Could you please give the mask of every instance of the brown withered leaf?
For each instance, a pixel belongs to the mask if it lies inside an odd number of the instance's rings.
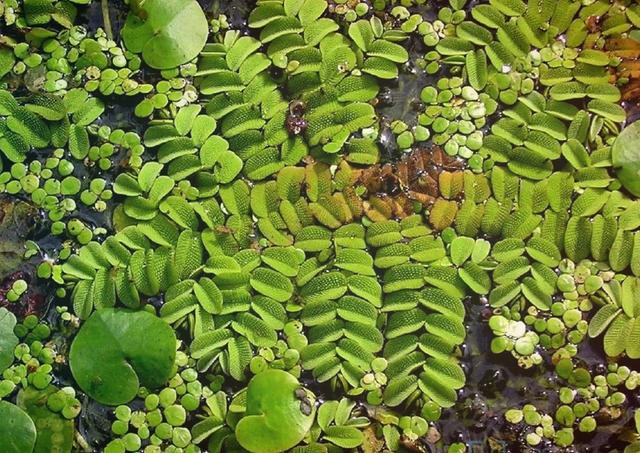
[[[441,195],[440,187],[441,175],[446,172],[447,187],[446,192],[447,197],[461,196],[461,191],[450,189],[449,184],[457,186],[456,182],[462,179],[456,175],[462,174],[463,166],[462,162],[445,154],[440,147],[418,148],[405,156],[398,163],[387,163],[383,165],[375,165],[360,171],[358,181],[366,190],[366,197],[370,205],[365,208],[368,215],[372,208],[377,212],[376,217],[380,215],[387,218],[393,216],[401,218],[413,214],[416,201],[425,207],[432,206]]]
[[[616,68],[616,72],[614,73],[612,83],[614,83],[621,78],[628,79],[628,83],[620,86],[623,101],[632,102],[637,103],[640,99],[640,42],[629,38],[618,38],[606,40],[605,49],[613,56],[619,57],[622,61]]]

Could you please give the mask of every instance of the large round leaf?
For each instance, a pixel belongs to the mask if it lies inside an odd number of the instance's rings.
[[[14,334],[14,330],[16,323],[16,317],[3,306],[0,310],[0,372],[4,371],[7,368],[12,365],[14,358],[14,348],[18,345],[19,341],[18,337]]]
[[[82,326],[71,346],[69,359],[72,373],[80,388],[97,401],[104,404],[115,405],[126,403],[135,397],[140,385],[152,388],[160,387],[169,379],[174,362],[176,350],[176,339],[173,329],[161,319],[145,311],[135,311],[106,308],[95,312]]]
[[[617,167],[616,175],[624,187],[635,196],[640,196],[640,146],[638,146],[640,139],[640,121],[637,121],[625,127],[616,139],[612,148],[612,160],[615,167]]]
[[[258,374],[249,382],[247,393],[246,413],[236,427],[236,437],[241,446],[250,452],[271,453],[284,451],[293,447],[301,441],[312,426],[315,414],[315,409],[311,409],[305,414],[301,409],[302,400],[296,395],[300,393],[301,386],[296,378],[290,374],[281,370],[271,369]],[[311,408],[313,408],[313,395],[305,391]]]
[[[205,15],[196,0],[147,0],[143,2],[139,0],[134,0],[132,4],[132,10],[128,16],[122,32],[122,36],[126,46],[131,52],[142,53],[143,60],[150,66],[157,69],[169,69],[185,63],[196,57],[205,45],[208,34],[208,25]]]
[[[3,453],[29,453],[33,451],[36,439],[36,429],[34,423],[27,413],[17,406],[6,401],[0,401],[0,451]]]

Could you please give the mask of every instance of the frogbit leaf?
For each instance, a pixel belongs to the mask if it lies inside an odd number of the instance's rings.
[[[640,122],[637,121],[625,127],[615,141],[612,148],[612,157],[613,165],[618,168],[616,173],[618,178],[625,188],[635,196],[640,196],[640,149],[637,142],[640,138]]]
[[[6,401],[0,401],[0,416],[3,421],[0,425],[0,450],[4,453],[21,453],[32,452],[36,441],[36,429],[34,423],[27,413],[15,405]]]
[[[271,369],[255,375],[248,385],[247,390],[245,415],[238,423],[236,429],[236,437],[241,446],[250,452],[273,453],[287,450],[293,447],[302,440],[311,427],[315,416],[314,397],[311,393],[302,388],[297,379],[286,371]]]
[[[13,313],[12,313],[3,307],[0,310],[0,372],[3,371],[13,363],[14,357],[14,348],[18,345],[19,341],[18,337],[14,334],[14,328],[16,324],[16,318]]]
[[[205,45],[208,34],[208,26],[206,18],[201,8],[196,0],[175,0],[171,1],[157,0],[151,0],[143,1],[137,0],[132,3],[132,10],[129,14],[122,32],[122,36],[125,44],[130,51],[142,54],[144,61],[150,66],[157,69],[168,69],[178,66],[195,58]]]
[[[110,405],[124,404],[135,397],[140,385],[150,388],[158,387],[168,380],[174,363],[176,348],[176,338],[173,329],[159,318],[145,311],[118,310],[107,308],[95,312],[82,326],[71,346],[69,358],[71,371],[81,389],[100,403]]]

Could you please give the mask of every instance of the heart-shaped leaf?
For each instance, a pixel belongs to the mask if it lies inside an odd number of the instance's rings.
[[[241,419],[236,428],[236,437],[241,446],[251,452],[257,452],[264,453],[285,451],[293,447],[301,441],[312,426],[315,414],[313,395],[303,389],[296,378],[287,372],[281,370],[271,369],[255,375],[249,383],[247,390],[247,397],[245,417]]]
[[[0,310],[0,371],[3,371],[13,363],[14,357],[14,348],[18,345],[19,341],[18,337],[14,334],[14,328],[16,324],[16,317],[3,306]]]
[[[132,11],[128,16],[122,32],[122,36],[125,44],[130,51],[142,54],[144,61],[150,66],[157,69],[168,69],[178,66],[195,58],[204,47],[208,34],[208,26],[206,18],[201,8],[196,0],[148,0],[144,2],[137,0],[132,3]]]
[[[635,196],[640,196],[640,149],[637,145],[640,138],[640,122],[637,121],[625,127],[615,141],[612,148],[612,158],[614,166],[618,168],[616,173],[618,178],[625,188]]]
[[[32,452],[36,441],[36,429],[34,423],[27,413],[17,406],[6,401],[0,401],[0,419],[3,421],[0,424],[0,450],[4,453],[28,453]]]
[[[111,405],[124,404],[134,398],[140,385],[153,389],[163,384],[169,379],[176,353],[176,339],[173,329],[159,318],[145,311],[118,310],[107,308],[95,312],[82,326],[71,346],[69,359],[72,373],[81,389],[100,403]]]

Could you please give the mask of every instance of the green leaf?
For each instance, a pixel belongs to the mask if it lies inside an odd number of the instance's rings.
[[[296,378],[285,371],[272,369],[260,373],[253,377],[247,386],[246,409],[244,417],[240,419],[236,427],[235,433],[238,443],[248,451],[258,453],[276,453],[290,449],[300,442],[311,428],[315,416],[314,397],[310,392],[303,390],[310,401],[308,412],[302,412],[301,407],[301,402],[296,395],[296,391],[302,387]]]
[[[368,47],[367,54],[372,57],[381,57],[396,63],[405,63],[408,59],[408,52],[401,46],[383,39],[379,39],[372,42]]]
[[[288,278],[276,271],[266,268],[257,268],[252,273],[250,282],[252,287],[257,291],[265,296],[270,297],[280,302],[284,302],[290,299],[293,294],[293,285]]]
[[[7,401],[0,401],[0,416],[4,422],[0,424],[0,451],[8,453],[25,453],[32,452],[35,446],[36,440],[36,428],[32,420],[27,413],[17,406]]]
[[[512,282],[501,285],[497,287],[492,290],[489,296],[489,302],[490,306],[495,308],[503,306],[509,303],[519,295],[521,291],[521,287],[518,281],[512,281]]]
[[[79,126],[87,126],[91,124],[101,116],[105,109],[103,101],[97,98],[90,98],[84,102],[80,108],[73,113],[73,122]]]
[[[588,104],[588,110],[604,118],[615,122],[620,123],[624,122],[626,118],[626,112],[623,107],[615,103],[609,101],[605,101],[600,99],[592,99]]]
[[[335,266],[357,274],[374,276],[375,272],[373,266],[373,259],[366,251],[355,249],[343,249],[338,251],[336,255]]]
[[[30,386],[23,389],[18,393],[16,400],[16,404],[30,416],[37,428],[37,438],[33,453],[48,453],[53,451],[68,452],[72,451],[74,438],[74,420],[65,418],[62,413],[58,413],[51,411],[45,401],[52,395],[69,389],[59,390],[51,384],[43,390],[39,390],[34,387]]]
[[[474,248],[475,242],[473,238],[461,236],[454,239],[451,244],[450,249],[451,260],[453,264],[457,266],[461,266],[468,258],[470,258]]]
[[[162,386],[169,378],[173,368],[176,349],[176,338],[173,329],[163,321],[146,311],[117,310],[108,308],[96,311],[81,327],[70,348],[69,360],[71,371],[80,388],[99,403],[110,405],[125,404],[135,397],[141,384],[151,389]]]
[[[194,293],[200,304],[208,313],[217,314],[222,311],[223,301],[223,297],[221,292],[215,283],[211,279],[204,277],[197,282],[193,286]]]
[[[348,449],[355,448],[362,444],[364,441],[364,435],[360,430],[354,427],[344,426],[330,426],[323,430],[324,432],[324,439],[339,447]]]
[[[546,293],[539,283],[533,277],[525,277],[521,286],[522,294],[537,308],[544,311],[551,309],[552,300],[550,295]]]
[[[640,149],[637,145],[640,139],[640,122],[634,122],[623,129],[616,139],[612,147],[612,158],[613,164],[616,168],[616,175],[625,188],[635,196],[640,197]]]
[[[233,336],[233,333],[227,329],[216,329],[218,330],[208,331],[200,335],[196,336],[190,346],[190,351],[193,357],[197,359],[203,357],[209,353],[225,346]]]
[[[603,340],[605,353],[611,357],[616,357],[624,352],[626,347],[628,334],[635,320],[627,317],[626,315],[622,315],[615,317],[615,318],[608,327]]]
[[[343,273],[335,271],[319,275],[301,288],[300,294],[307,303],[319,300],[331,300],[336,299],[344,295],[347,290],[347,281]]]
[[[144,2],[135,1],[132,10],[129,14],[122,32],[122,37],[128,50],[137,53],[142,53],[143,60],[150,66],[157,69],[166,69],[173,68],[194,59],[203,48],[208,36],[208,22],[197,0],[179,0],[168,2],[161,0],[148,0]]]
[[[90,140],[86,128],[73,124],[69,128],[69,135],[68,142],[69,150],[72,156],[77,159],[80,160],[84,159],[88,154],[90,149]]]
[[[0,47],[0,79],[11,70],[15,62],[15,58],[13,50],[8,47],[2,46],[4,47]],[[0,101],[0,107],[2,102]]]
[[[627,340],[626,352],[630,359],[636,359],[640,358],[640,318],[636,318],[629,323],[634,322],[629,329]]]
[[[488,273],[477,264],[472,262],[466,262],[463,267],[459,269],[459,274],[461,278],[469,287],[473,291],[477,294],[488,294],[491,288],[491,280]]]
[[[67,115],[67,109],[60,97],[52,95],[42,94],[37,94],[29,98],[25,106],[27,109],[37,114],[46,120],[51,121],[56,121],[61,120]]]
[[[349,26],[348,33],[349,36],[356,44],[361,50],[366,52],[370,44],[374,41],[375,37],[371,26],[369,22],[365,20],[359,20],[353,23]]]
[[[487,58],[485,52],[481,49],[479,49],[474,52],[467,53],[465,60],[465,67],[470,85],[477,90],[481,90],[486,86],[488,79]]]
[[[441,289],[451,296],[462,298],[466,297],[466,287],[464,283],[460,278],[455,268],[443,266],[432,266],[426,269],[424,277],[427,283]]]
[[[232,323],[232,328],[239,333],[248,339],[250,343],[258,347],[274,347],[278,338],[276,331],[261,319],[249,313],[240,313]]]
[[[591,338],[594,338],[602,334],[616,317],[623,311],[613,304],[606,304],[598,310],[589,323],[588,333]]]
[[[383,398],[386,404],[391,407],[397,407],[413,393],[418,388],[418,378],[414,375],[408,375],[402,376],[390,380],[383,394]]]
[[[305,0],[298,14],[301,24],[307,27],[316,22],[320,18],[326,9],[328,5],[325,0]]]
[[[437,404],[442,407],[450,407],[454,405],[457,399],[457,395],[454,389],[439,382],[432,376],[425,372],[420,375],[418,383],[420,389]]]
[[[188,134],[192,127],[193,122],[200,112],[202,108],[201,106],[196,104],[192,104],[181,108],[176,115],[174,122],[175,128],[180,135],[184,135]]]
[[[232,182],[242,169],[243,163],[241,158],[237,154],[230,150],[226,150],[219,156],[218,161],[214,170],[214,173],[220,183],[224,184]]]
[[[492,33],[484,27],[473,22],[469,21],[464,21],[456,26],[456,33],[459,38],[469,41],[479,46],[484,46],[489,44],[493,39]]]
[[[47,146],[51,138],[51,133],[48,126],[39,116],[23,107],[18,107],[12,112],[12,116],[7,118],[6,123],[9,129],[19,135],[32,146],[38,148],[42,148]]]
[[[14,328],[16,324],[16,319],[15,315],[2,306],[0,309],[0,373],[10,366],[11,366],[14,360],[14,348],[18,345],[19,341],[18,337],[14,334]]]
[[[549,267],[555,267],[559,264],[561,257],[560,252],[553,242],[547,240],[540,237],[533,237],[527,242],[526,251],[533,259]]]

